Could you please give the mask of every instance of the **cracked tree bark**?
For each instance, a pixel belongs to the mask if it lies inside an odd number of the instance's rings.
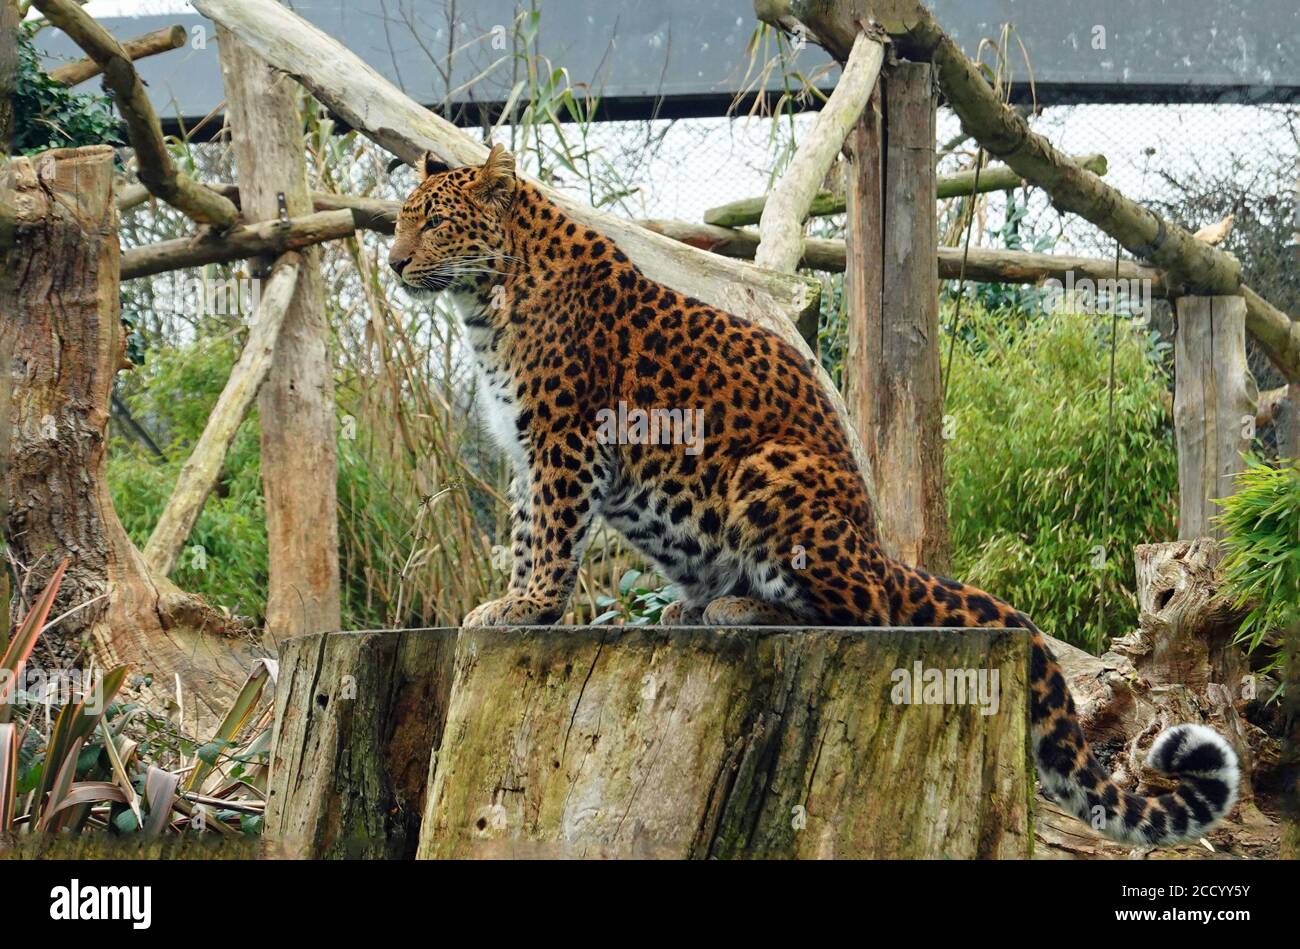
[[[955,858],[1028,856],[1030,844],[1029,797],[1033,786],[1028,756],[1027,639],[1016,631],[937,631],[743,628],[582,627],[565,629],[467,629],[460,633],[444,738],[432,764],[418,856],[427,858],[567,857],[764,858],[789,857]],[[984,715],[976,704],[894,704],[895,670],[912,671],[918,661],[928,669],[998,670],[997,713]]]
[[[443,735],[457,631],[453,629],[307,634],[286,640],[282,647],[266,813],[267,844],[274,855],[296,858],[397,858],[414,856],[430,755]]]
[[[14,244],[5,250],[2,270],[11,277],[0,283],[0,352],[4,357],[0,405],[4,439],[0,469],[0,502],[5,510],[4,532],[14,556],[31,571],[31,589],[38,589],[64,555],[72,557],[53,613],[90,604],[62,621],[48,636],[66,644],[59,657],[79,656],[81,640],[89,640],[93,657],[105,669],[124,663],[153,679],[139,696],[157,710],[174,701],[177,676],[184,691],[185,731],[203,735],[223,717],[258,651],[243,637],[232,635],[223,616],[149,568],[117,519],[106,479],[107,424],[113,376],[128,363],[119,309],[119,245],[111,190],[113,149],[107,146],[52,151],[14,161],[16,219]]]

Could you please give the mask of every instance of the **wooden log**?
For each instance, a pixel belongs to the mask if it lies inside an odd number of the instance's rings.
[[[1027,678],[1028,641],[1020,631],[972,630],[579,627],[464,630],[457,644],[453,688],[442,743],[434,756],[419,849],[420,857],[833,857],[920,858],[1025,857],[1030,850]],[[999,704],[996,714],[984,714],[976,704],[901,704],[918,663],[926,670],[984,670]]]
[[[248,338],[197,443],[182,467],[170,497],[150,536],[143,553],[146,561],[153,570],[168,576],[175,567],[183,547],[210,493],[215,486],[229,448],[270,369],[277,339],[298,278],[300,259],[295,253],[285,254],[268,282],[253,318]]]
[[[1179,297],[1176,304],[1178,325],[1175,341],[1175,381],[1174,422],[1179,468],[1179,538],[1188,539],[1204,536],[1222,537],[1222,530],[1213,519],[1217,509],[1213,501],[1233,492],[1233,476],[1245,467],[1240,454],[1249,448],[1254,436],[1258,389],[1248,369],[1245,342],[1245,303],[1240,297]]]
[[[124,55],[133,61],[184,46],[187,40],[187,32],[183,25],[172,25],[140,36],[120,44]],[[98,75],[103,71],[102,65],[94,59],[88,57],[56,68],[48,73],[51,79],[69,86],[74,86]]]
[[[1224,590],[1219,569],[1224,550],[1215,539],[1205,536],[1166,543],[1139,545],[1135,550],[1136,584],[1140,628],[1114,641],[1112,648],[1132,661],[1134,672],[1149,690],[1158,707],[1160,724],[1165,727],[1180,721],[1203,721],[1218,730],[1234,747],[1242,764],[1239,797],[1244,806],[1253,807],[1253,771],[1256,758],[1276,756],[1276,750],[1263,747],[1271,742],[1238,711],[1238,703],[1250,688],[1251,668],[1244,650],[1234,640],[1245,613]],[[1152,776],[1135,741],[1127,750],[1126,770],[1145,779]]]
[[[122,279],[134,279],[172,270],[299,250],[323,242],[351,236],[357,228],[352,210],[342,209],[305,214],[286,223],[274,220],[238,227],[222,235],[209,233],[196,237],[184,237],[130,249],[122,253]]]
[[[966,276],[969,281],[1023,284],[1039,284],[1052,278],[1064,282],[1071,273],[1076,281],[1084,278],[1097,281],[1116,279],[1116,265],[1113,259],[1039,253],[995,248],[971,247],[966,262]],[[752,260],[759,238],[752,230],[732,229],[669,219],[648,219],[638,222],[643,226],[682,242],[722,255]],[[845,272],[847,249],[844,240],[806,238],[800,267],[831,272]],[[1163,298],[1178,295],[1180,289],[1170,285],[1166,274],[1159,269],[1124,260],[1120,262],[1118,279],[1143,281],[1150,284],[1153,298]],[[937,253],[938,277],[947,280],[959,279],[964,248],[940,246]]]
[[[1111,648],[1098,658],[1059,641],[1051,643],[1079,712],[1080,723],[1091,745],[1102,752],[1108,768],[1125,790],[1168,791],[1168,781],[1144,765],[1151,740],[1164,728],[1187,721],[1210,725],[1232,744],[1242,765],[1238,807],[1209,838],[1221,856],[1276,856],[1277,826],[1254,805],[1255,777],[1279,759],[1282,741],[1253,724],[1243,712],[1255,690],[1248,659],[1233,637],[1242,616],[1224,596],[1219,570],[1222,546],[1209,538],[1137,546],[1135,554],[1139,624],[1135,630],[1112,641]],[[1102,839],[1054,805],[1041,806],[1035,820],[1035,857],[1058,858],[1131,857],[1132,847]],[[1204,858],[1210,855],[1202,844],[1189,842],[1160,853],[1171,858]]]
[[[103,70],[106,86],[113,90],[115,103],[125,122],[137,162],[141,182],[154,194],[196,221],[226,228],[234,226],[238,219],[238,212],[231,202],[205,188],[176,167],[167,149],[156,114],[129,57],[114,37],[72,0],[33,0],[33,4],[57,27],[67,33]]]
[[[943,400],[939,353],[937,253],[937,223],[934,209],[935,99],[930,65],[904,62],[890,68],[883,79],[885,140],[882,233],[874,243],[880,249],[881,299],[865,301],[852,315],[865,318],[866,362],[861,368],[865,396],[862,435],[876,471],[887,472],[877,484],[879,530],[903,561],[940,574],[948,573],[949,546],[943,472]]]
[[[878,36],[863,31],[855,40],[842,73],[825,105],[819,112],[813,130],[799,145],[792,160],[768,196],[759,224],[760,242],[754,259],[758,265],[784,272],[793,272],[801,257],[805,223],[811,204],[850,131],[857,123],[878,79],[884,56],[884,45]]]
[[[457,631],[452,629],[305,634],[281,642],[270,774],[268,782],[265,833],[273,854],[296,858],[397,858],[414,856],[430,757],[440,741],[446,717]]]
[[[994,165],[981,170],[977,189],[973,171],[962,171],[938,177],[935,198],[942,200],[969,195],[1007,190],[1023,186],[1026,182],[1013,170],[1003,165]],[[704,223],[724,227],[741,227],[758,223],[769,197],[765,195],[735,201],[705,210],[703,217]],[[811,202],[808,217],[829,216],[844,213],[847,209],[845,198],[826,191],[819,191]],[[1109,168],[1104,154],[1090,154],[1072,158],[1081,166],[1099,175],[1104,175]]]
[[[264,385],[258,393],[260,428],[260,467],[264,493],[269,562],[263,640],[271,649],[281,637],[340,628],[341,618],[337,514],[337,463],[333,362],[329,350],[330,333],[325,312],[325,287],[319,250],[306,248]],[[277,72],[237,37],[218,25],[217,36],[227,103],[227,119],[240,177],[242,214],[248,221],[269,221],[312,213],[312,205],[304,149],[299,87],[292,78]]]

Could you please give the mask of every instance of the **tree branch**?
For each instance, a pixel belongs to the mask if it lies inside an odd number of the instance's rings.
[[[881,37],[862,32],[856,38],[844,69],[823,109],[819,112],[813,131],[799,146],[794,157],[770,194],[761,214],[759,229],[760,242],[755,255],[757,265],[784,272],[793,272],[802,256],[805,221],[821,184],[843,145],[844,139],[860,117],[876,85],[884,57],[885,47]]]
[[[79,45],[103,70],[107,87],[112,90],[117,107],[126,123],[131,144],[135,151],[141,182],[155,195],[197,222],[228,228],[238,223],[238,212],[232,203],[207,189],[176,168],[166,147],[159,122],[130,58],[116,39],[72,0],[33,0],[34,5]]]
[[[121,280],[133,279],[172,270],[280,253],[352,235],[356,227],[352,210],[341,209],[314,213],[286,222],[270,221],[239,227],[224,234],[180,238],[123,251],[121,258]]]
[[[187,32],[182,25],[174,25],[135,38],[121,45],[124,55],[133,61],[181,47],[187,42]],[[85,58],[56,68],[49,73],[51,79],[69,86],[77,85],[101,73],[103,68],[94,58]]]

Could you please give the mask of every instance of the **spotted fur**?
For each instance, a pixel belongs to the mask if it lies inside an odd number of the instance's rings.
[[[1041,634],[1023,613],[982,591],[888,558],[878,544],[870,501],[838,416],[816,379],[807,358],[775,334],[648,279],[609,238],[573,220],[532,185],[516,179],[512,159],[497,146],[483,166],[447,169],[432,164],[400,213],[389,263],[412,292],[451,294],[477,359],[484,410],[491,429],[515,468],[512,521],[513,572],[506,596],[473,609],[465,625],[547,624],[559,621],[567,606],[593,519],[598,513],[686,593],[665,612],[665,622],[734,625],[774,623],[1027,628],[1031,637],[1031,718],[1038,771],[1043,787],[1076,815],[1112,838],[1143,845],[1198,838],[1234,806],[1238,765],[1231,746],[1207,727],[1183,724],[1162,734],[1150,749],[1149,763],[1179,780],[1172,792],[1146,797],[1120,789],[1090,751],[1060,668]],[[597,414],[622,402],[634,407],[691,409],[704,413],[704,450],[692,455],[679,444],[622,444],[598,437]]]

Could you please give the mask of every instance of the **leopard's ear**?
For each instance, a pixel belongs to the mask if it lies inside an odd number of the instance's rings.
[[[450,170],[450,166],[440,160],[430,151],[426,151],[422,157],[420,164],[420,168],[423,178],[427,178],[434,174],[445,172]]]
[[[478,170],[472,188],[478,198],[485,203],[503,209],[508,205],[513,195],[516,183],[514,158],[501,144],[494,144],[485,162]]]

